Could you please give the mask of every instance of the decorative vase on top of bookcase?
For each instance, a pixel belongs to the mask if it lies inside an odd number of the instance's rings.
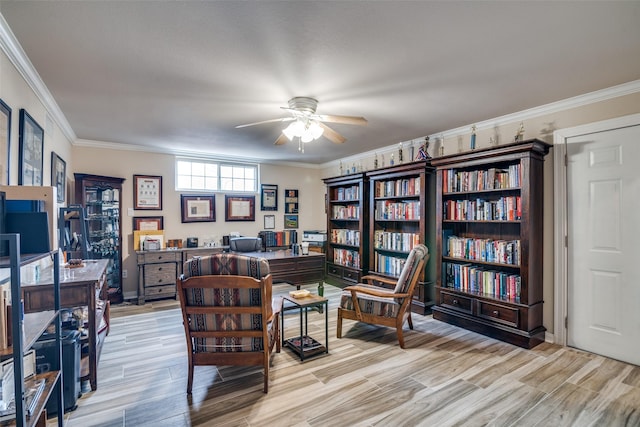
[[[530,348],[544,341],[542,264],[543,238],[543,194],[544,158],[551,146],[536,139],[432,159],[437,171],[436,195],[437,275],[437,304],[433,308],[433,317],[526,348]]]
[[[392,279],[397,279],[413,246],[420,243],[427,245],[431,250],[435,250],[435,209],[433,205],[434,198],[432,181],[433,169],[428,161],[418,161],[367,172],[370,187],[369,234],[370,245],[369,258],[369,271],[378,275],[386,276]],[[412,311],[425,315],[433,304],[434,295],[433,285],[435,270],[428,264],[416,289],[412,303]]]
[[[324,179],[327,191],[327,268],[326,272],[328,281],[339,286],[346,286],[359,282],[363,271],[367,271],[369,259],[368,254],[369,249],[368,228],[368,222],[366,218],[368,214],[368,184],[364,173],[355,173],[348,175]]]

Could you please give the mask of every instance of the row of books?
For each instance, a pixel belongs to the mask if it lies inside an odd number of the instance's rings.
[[[443,249],[446,256],[463,259],[512,265],[520,265],[521,257],[520,240],[501,240],[469,238],[449,236]]]
[[[509,274],[502,272],[487,269],[469,264],[462,264],[443,262],[443,286],[464,292],[477,293],[491,297],[515,302],[519,302],[521,294],[521,277],[516,274]]]
[[[498,220],[507,221],[520,220],[522,211],[521,204],[521,196],[510,196],[508,197],[502,197],[497,200],[486,200],[482,199],[468,200],[451,200],[444,202],[443,211],[443,218],[447,220],[475,220],[479,221],[486,220]]]
[[[420,243],[420,235],[417,233],[391,232],[382,231],[381,229],[374,232],[374,247],[377,249],[383,249],[407,252],[409,252],[415,245]]]
[[[374,197],[393,197],[416,196],[420,194],[420,184],[421,180],[419,176],[417,177],[387,181],[379,181],[375,182],[374,191]]]
[[[420,209],[421,205],[419,201],[403,201],[395,202],[388,200],[375,201],[375,220],[420,220]]]
[[[360,245],[360,233],[358,230],[342,229],[331,229],[331,242],[338,244],[358,246]]]
[[[356,201],[360,199],[360,187],[357,185],[349,187],[339,187],[337,190],[335,195],[336,197],[335,199],[339,201]]]
[[[454,169],[449,169],[443,170],[443,193],[458,192],[468,192],[499,189],[519,188],[521,184],[521,171],[520,164],[512,164],[507,169],[491,168],[484,170],[461,171]]]
[[[399,276],[406,262],[406,259],[389,256],[381,254],[377,254],[375,258],[375,262],[374,267],[376,272],[387,275],[394,276]]]
[[[355,268],[360,268],[360,256],[358,252],[353,250],[343,249],[333,249],[334,258],[334,264]]]
[[[298,242],[297,234],[297,230],[271,231],[266,231],[260,231],[259,236],[262,240],[262,242],[265,247],[284,246],[289,246]]]
[[[332,206],[332,219],[352,219],[356,220],[360,218],[360,210],[359,206],[350,205],[346,206]]]

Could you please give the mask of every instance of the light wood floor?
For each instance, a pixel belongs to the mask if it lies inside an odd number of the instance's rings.
[[[196,367],[192,399],[186,395],[187,362],[181,314],[177,301],[167,300],[140,306],[119,306],[114,308],[111,332],[107,338],[99,365],[98,390],[84,394],[78,401],[78,408],[65,416],[70,427],[99,426],[397,426],[640,426],[640,367],[583,352],[544,343],[531,350],[525,350],[426,317],[413,315],[415,330],[406,332],[406,349],[400,349],[392,329],[345,321],[343,339],[335,339],[336,317],[339,289],[326,285],[325,294],[330,300],[329,320],[330,354],[301,363],[287,348],[272,358],[269,394],[262,393],[262,371],[257,368],[218,367]],[[324,315],[314,312],[309,315],[311,335],[323,340]],[[285,335],[293,336],[298,328],[298,316],[290,311],[285,318]],[[287,293],[290,288],[277,285],[273,292]]]

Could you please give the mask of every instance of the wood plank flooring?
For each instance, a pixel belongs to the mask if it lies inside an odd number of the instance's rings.
[[[187,362],[181,314],[177,301],[167,300],[147,304],[113,307],[111,331],[104,346],[98,372],[98,391],[85,393],[78,401],[78,408],[65,416],[70,427],[108,426],[431,426],[640,426],[640,367],[545,342],[531,350],[526,350],[434,320],[429,316],[414,315],[414,331],[405,330],[406,349],[399,349],[393,329],[345,321],[343,339],[336,339],[336,311],[340,290],[326,284],[324,293],[329,299],[329,354],[302,362],[287,349],[273,356],[268,395],[262,393],[262,371],[257,368],[225,367],[195,367],[193,397],[186,395]],[[309,333],[320,341],[324,341],[324,313],[309,313]],[[285,318],[285,335],[291,337],[298,331],[298,315],[289,311]],[[276,284],[274,294],[289,292],[290,286]]]

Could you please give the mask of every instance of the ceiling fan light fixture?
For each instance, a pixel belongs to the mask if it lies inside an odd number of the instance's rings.
[[[291,123],[282,131],[285,136],[291,141],[292,141],[294,137],[301,137],[305,130],[305,125],[300,120],[296,120]]]

